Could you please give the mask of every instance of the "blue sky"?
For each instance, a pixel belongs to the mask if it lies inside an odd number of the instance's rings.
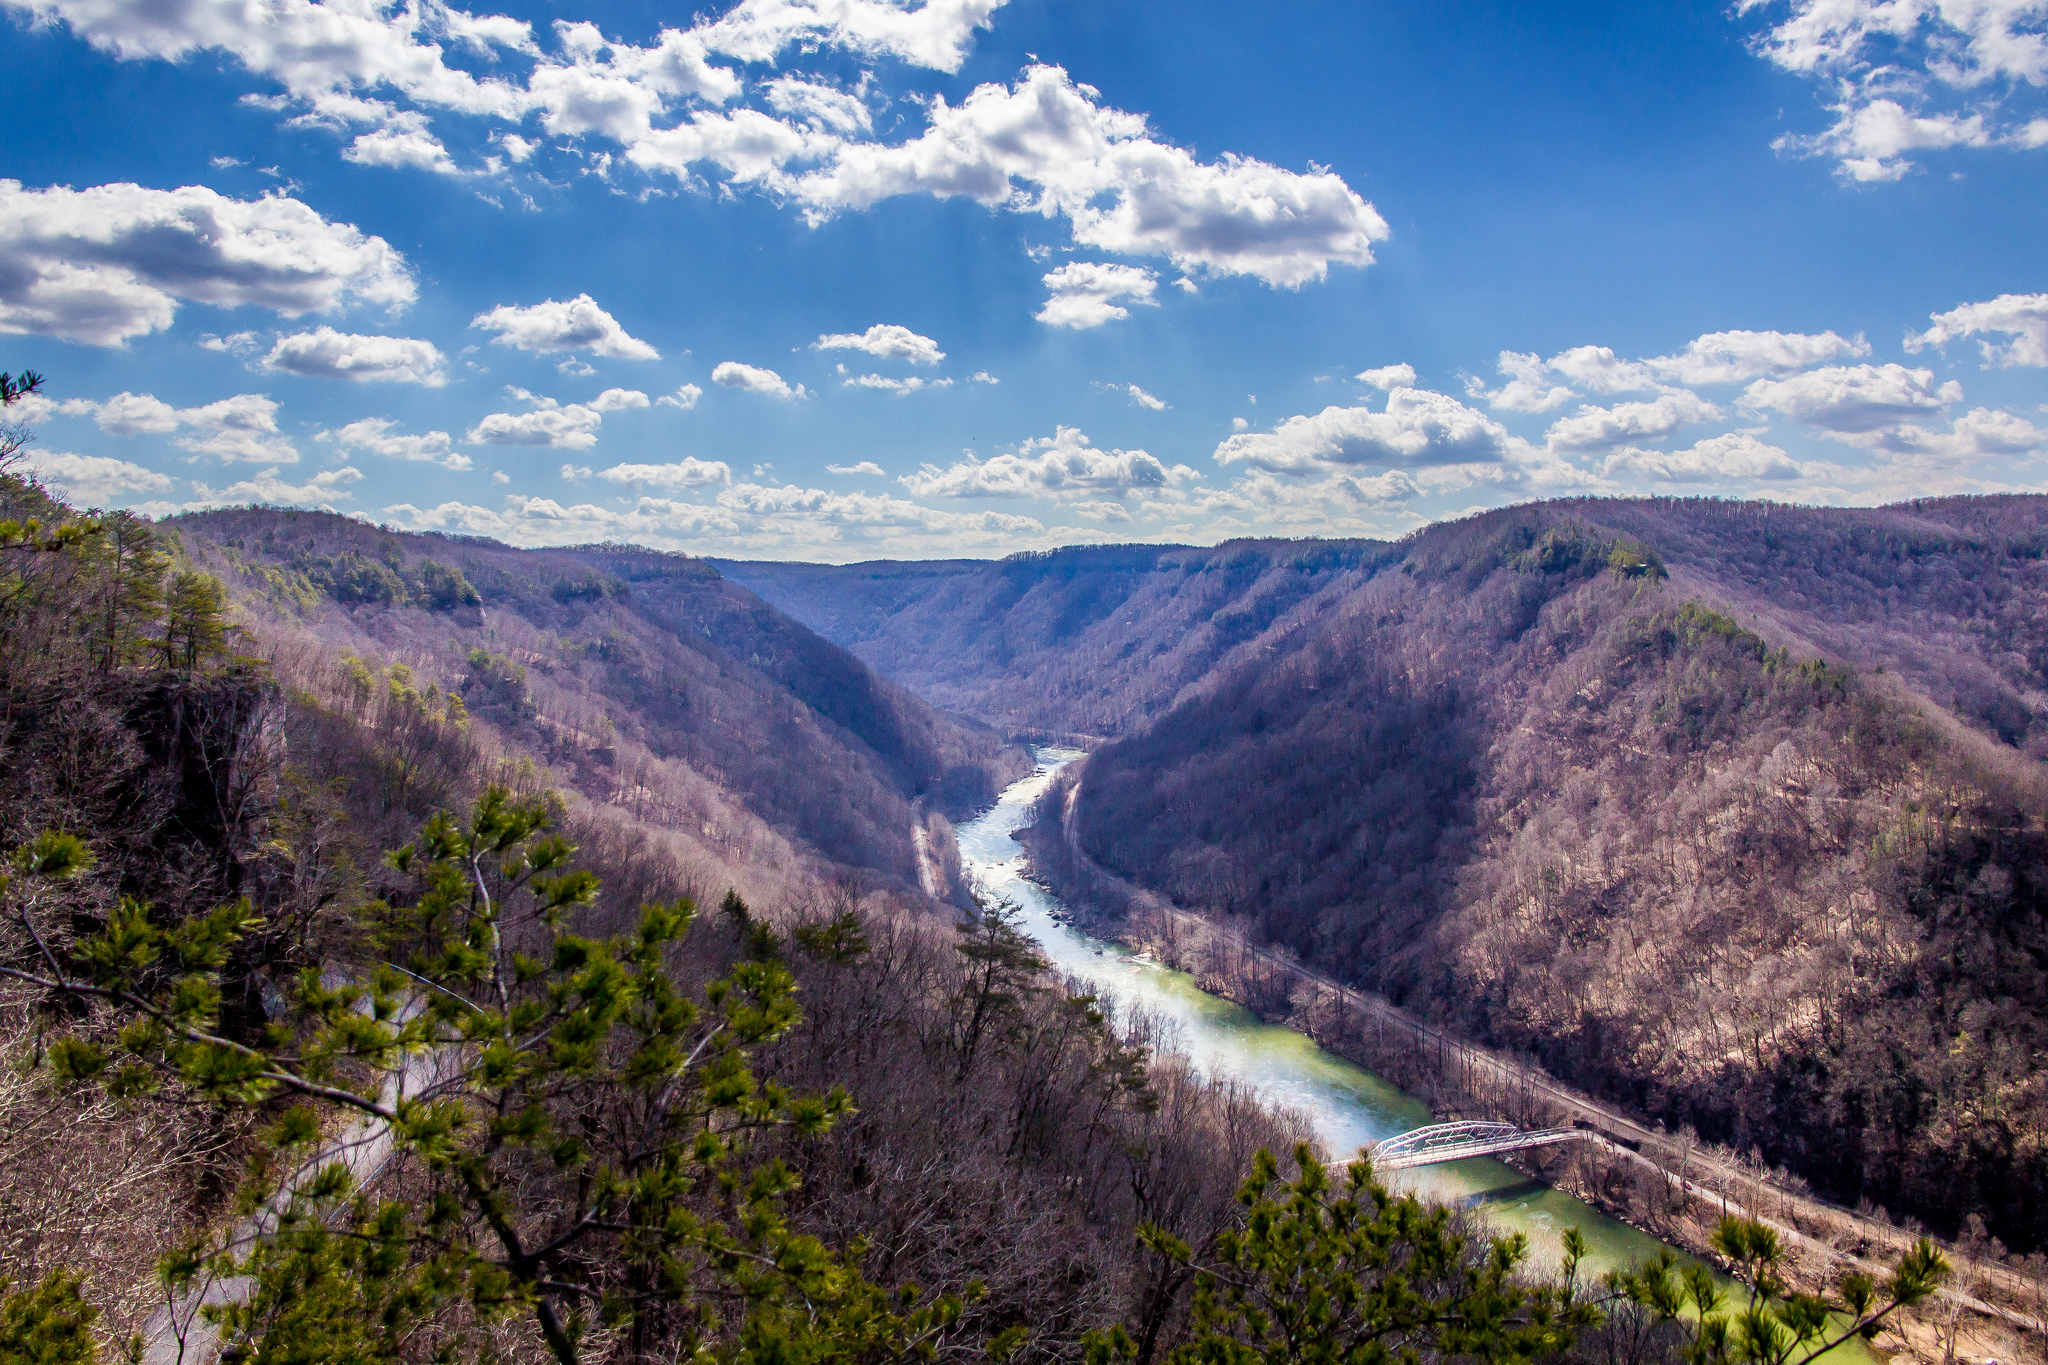
[[[331,507],[403,527],[481,532],[525,544],[623,539],[704,553],[828,559],[995,554],[1072,542],[1398,533],[1472,508],[1573,493],[1697,493],[1842,503],[2048,486],[2048,0],[1779,0],[1776,4],[1175,4],[1005,0],[757,0],[702,14],[593,0],[464,8],[354,0],[2,0],[13,21],[1,93],[15,138],[0,175],[0,366],[48,374],[30,464],[80,501],[151,511],[249,500]]]

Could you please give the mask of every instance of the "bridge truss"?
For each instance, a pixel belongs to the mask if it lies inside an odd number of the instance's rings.
[[[1524,1130],[1507,1123],[1470,1121],[1439,1124],[1412,1130],[1376,1144],[1370,1152],[1375,1170],[1383,1172],[1559,1144],[1573,1140],[1594,1139],[1598,1136],[1589,1130],[1575,1128]]]

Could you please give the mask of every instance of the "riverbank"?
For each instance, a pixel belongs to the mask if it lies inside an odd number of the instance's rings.
[[[1032,825],[1016,832],[1038,877],[1097,930],[1191,974],[1201,988],[1287,1026],[1424,1100],[1437,1115],[1497,1119],[1528,1127],[1583,1126],[1600,1133],[1601,1143],[1572,1144],[1570,1153],[1532,1159],[1529,1169],[1622,1221],[1704,1257],[1712,1257],[1707,1240],[1724,1209],[1771,1223],[1793,1252],[1797,1287],[1825,1291],[1849,1268],[1880,1272],[1916,1235],[1774,1184],[1739,1160],[1653,1129],[1556,1082],[1526,1059],[1504,1057],[1447,1035],[1376,996],[1345,986],[1273,949],[1133,886],[1089,860],[1073,837],[1072,811],[1080,787],[1069,773],[1053,784]],[[2005,1266],[1971,1258],[1950,1247],[1956,1278],[1935,1305],[1885,1335],[1883,1348],[1928,1361],[2048,1359],[2041,1325],[2048,1312],[2048,1285]]]

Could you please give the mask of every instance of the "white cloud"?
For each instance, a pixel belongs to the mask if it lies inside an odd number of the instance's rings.
[[[868,109],[857,97],[840,90],[796,77],[782,77],[767,83],[767,96],[770,107],[780,114],[802,121],[816,131],[846,136],[871,130],[872,122]]]
[[[606,413],[631,409],[645,409],[650,407],[650,400],[644,392],[615,387],[604,390],[589,406],[601,413]]]
[[[448,175],[462,174],[445,147],[427,128],[424,116],[408,111],[389,115],[385,126],[357,135],[343,153],[345,159],[358,164],[389,169],[421,170]]]
[[[776,371],[727,360],[714,368],[711,379],[718,385],[786,400],[809,397],[802,385],[790,386]]]
[[[1536,413],[1552,410],[1577,395],[1571,388],[1549,383],[1545,376],[1545,364],[1537,354],[1505,351],[1499,353],[1496,369],[1510,380],[1498,390],[1488,391],[1483,382],[1475,376],[1466,381],[1466,396],[1485,399],[1494,410]]]
[[[659,352],[651,345],[628,334],[620,323],[586,293],[566,301],[547,300],[539,304],[523,307],[501,305],[474,318],[470,326],[496,333],[494,342],[537,353],[582,350],[614,359],[659,360]]]
[[[818,217],[909,193],[968,197],[986,205],[1067,217],[1077,244],[1119,254],[1165,257],[1190,275],[1251,275],[1273,285],[1296,286],[1325,277],[1330,264],[1370,265],[1373,244],[1389,235],[1382,216],[1332,172],[1302,174],[1231,154],[1209,164],[1148,136],[1144,117],[1102,106],[1093,88],[1077,84],[1058,66],[1030,67],[1016,85],[983,84],[957,106],[933,99],[927,132],[902,144],[852,143],[841,146],[828,165],[794,179],[792,193]]]
[[[227,462],[291,464],[300,457],[288,439],[280,434],[276,421],[277,403],[263,395],[245,394],[190,408],[177,409],[151,395],[123,392],[103,402],[80,399],[66,400],[57,410],[71,416],[91,415],[102,430],[118,435],[167,434],[187,428],[204,434],[177,438],[176,445],[194,453],[215,456]]]
[[[1962,397],[1961,385],[1951,381],[1937,385],[1932,371],[1892,364],[1828,367],[1778,380],[1756,380],[1744,392],[1741,405],[1753,411],[1772,409],[1793,419],[1838,434],[1871,433],[1912,419],[1934,415]]]
[[[1417,374],[1412,365],[1405,363],[1392,365],[1363,371],[1354,376],[1356,380],[1387,391],[1397,388],[1416,386]]]
[[[852,465],[827,464],[826,468],[829,473],[841,476],[868,476],[885,477],[886,473],[876,462],[864,460]]]
[[[926,388],[943,389],[951,386],[953,381],[950,377],[930,380],[917,376],[897,378],[870,373],[856,376],[850,376],[842,381],[842,387],[858,387],[892,392],[900,397]]]
[[[432,111],[499,121],[495,142],[516,165],[533,151],[520,132],[534,116],[553,138],[608,140],[629,164],[701,185],[694,168],[707,165],[801,207],[813,222],[899,194],[965,195],[989,207],[1066,218],[1075,243],[1102,251],[1169,258],[1187,275],[1248,275],[1287,288],[1323,278],[1332,264],[1366,266],[1389,229],[1377,211],[1331,171],[1298,172],[1228,153],[1210,162],[1150,135],[1144,117],[1102,105],[1099,93],[1056,66],[1032,65],[1012,84],[984,83],[957,105],[933,98],[923,131],[897,143],[872,140],[866,72],[851,93],[797,73],[772,77],[752,87],[766,108],[732,107],[750,88],[738,70],[715,59],[769,63],[787,48],[836,48],[868,63],[886,57],[953,73],[998,0],[746,0],[723,17],[687,30],[663,29],[646,47],[610,38],[590,22],[557,20],[546,48],[526,21],[433,5],[391,7],[319,0],[191,0],[154,8],[123,0],[4,0],[123,58],[179,60],[203,51],[228,54],[282,89],[255,103],[294,114],[293,123],[347,132],[346,157],[364,164],[450,173],[460,170],[427,123]],[[450,65],[451,50],[480,60]],[[504,163],[492,155],[481,169],[496,173]]]
[[[324,325],[313,331],[280,337],[260,364],[263,370],[320,378],[413,383],[436,388],[446,383],[445,357],[432,342],[410,338],[342,333]]]
[[[1962,305],[1945,313],[1931,315],[1932,327],[1922,333],[1908,335],[1905,345],[1913,353],[1929,345],[1940,346],[1964,336],[1987,334],[2012,336],[2013,340],[2003,346],[1988,340],[1979,343],[1986,366],[2048,366],[2048,294],[2006,294],[1989,301]]]
[[[2041,0],[1792,0],[1789,15],[1760,34],[1756,46],[1773,64],[1822,83],[1834,122],[1819,135],[1782,137],[1779,146],[1798,153],[1836,157],[1843,175],[1861,181],[1895,180],[1912,169],[1912,152],[1950,147],[2037,146],[2031,124],[2019,125],[2005,114],[2017,91],[2048,85],[2048,5]],[[1739,0],[1740,13],[1763,8],[1768,0]]]
[[[1015,453],[1001,454],[984,461],[971,457],[945,468],[925,463],[918,472],[898,479],[913,496],[959,498],[1017,498],[1089,493],[1142,493],[1173,488],[1200,477],[1198,472],[1184,465],[1169,466],[1144,450],[1101,450],[1092,446],[1086,436],[1074,428],[1058,427],[1053,437],[1028,440]]]
[[[693,409],[702,397],[703,389],[692,383],[685,383],[672,395],[665,395],[656,401],[661,405],[671,406],[685,411]]]
[[[202,349],[226,354],[241,355],[253,352],[260,345],[256,331],[245,330],[224,336],[203,333],[197,341]]]
[[[532,405],[525,413],[500,412],[487,415],[468,431],[464,439],[470,443],[582,450],[594,447],[604,414],[597,406],[577,404],[563,405],[553,398],[534,395],[522,389],[510,388],[511,396]]]
[[[1611,347],[1586,345],[1569,349],[1551,358],[1546,364],[1548,369],[1602,395],[1660,388],[1659,376],[1648,364],[1620,360]]]
[[[1707,334],[1693,340],[1679,354],[1649,359],[1644,364],[1662,378],[1687,386],[1742,383],[1760,377],[1783,374],[1834,361],[1868,355],[1871,349],[1862,336],[1847,340],[1832,331],[1816,334],[1736,330]]]
[[[572,463],[566,463],[560,466],[559,473],[560,478],[569,482],[579,482],[592,476],[592,469],[587,466],[579,466]]]
[[[1635,441],[1665,436],[1683,426],[1720,417],[1718,407],[1685,390],[1664,394],[1653,401],[1620,403],[1608,408],[1582,406],[1575,415],[1555,421],[1546,432],[1546,443],[1552,451],[1579,453],[1609,449]]]
[[[105,506],[124,494],[168,492],[174,482],[167,476],[128,461],[106,457],[31,450],[24,458],[21,467],[73,503],[90,506]]]
[[[1117,264],[1074,261],[1044,275],[1043,281],[1052,292],[1049,300],[1033,317],[1050,325],[1086,329],[1130,316],[1122,301],[1152,306],[1157,285],[1156,275],[1148,269]]]
[[[1135,383],[1121,385],[1109,385],[1109,387],[1126,393],[1133,404],[1152,411],[1165,411],[1170,405],[1145,390]]]
[[[913,364],[936,365],[946,356],[933,339],[921,335],[903,326],[891,324],[874,324],[862,333],[845,333],[821,335],[813,344],[814,349],[854,349],[882,359],[903,359]]]
[[[251,503],[311,506],[331,509],[334,503],[353,498],[344,486],[358,481],[364,476],[351,465],[315,474],[307,483],[295,486],[283,479],[278,468],[266,469],[249,480],[235,483],[217,491],[195,482],[196,499],[186,507],[225,506]]]
[[[711,548],[760,556],[839,562],[886,553],[1008,553],[1021,544],[1069,543],[1087,536],[1072,527],[1052,532],[1031,516],[1002,512],[934,509],[902,498],[867,492],[840,493],[791,485],[772,487],[749,483],[723,488],[705,502],[643,496],[623,511],[586,504],[564,506],[552,499],[508,496],[502,510],[451,501],[429,509],[401,503],[384,509],[385,514],[410,527],[486,534],[517,544],[572,544],[604,539],[670,546],[702,553]]]
[[[648,485],[661,488],[690,489],[731,483],[731,469],[724,461],[707,461],[692,457],[685,457],[678,462],[666,464],[623,464],[603,470],[598,477],[608,481],[635,486]]]
[[[742,0],[741,4],[704,30],[706,44],[713,50],[749,61],[768,61],[789,44],[808,38],[827,42],[869,57],[888,56],[949,73],[958,71],[976,29],[985,27],[1004,0],[929,0],[915,8],[895,0]]]
[[[0,180],[0,332],[52,335],[93,345],[113,346],[170,326],[180,300],[222,307],[259,306],[287,316],[330,310],[349,300],[399,307],[415,299],[415,285],[402,257],[386,242],[345,223],[330,222],[302,203],[282,196],[240,202],[198,185],[165,191],[126,184],[28,190],[15,180]]]
[[[1687,449],[1667,452],[1627,447],[1607,457],[1603,471],[1608,478],[1632,475],[1660,482],[1683,483],[1713,483],[1729,481],[1783,481],[1801,477],[1805,470],[1781,448],[1763,442],[1750,432],[1735,432],[1702,440]]]
[[[432,431],[419,435],[393,434],[391,419],[367,418],[350,423],[335,431],[321,433],[317,440],[335,442],[344,449],[356,450],[405,461],[434,463],[452,471],[461,472],[470,470],[473,466],[469,457],[453,449],[449,432]]]
[[[1224,464],[1242,463],[1270,472],[1299,474],[1322,471],[1334,466],[1384,464],[1414,467],[1499,462],[1507,457],[1510,437],[1503,426],[1448,396],[1422,389],[1400,388],[1389,393],[1383,411],[1332,406],[1318,414],[1291,416],[1270,433],[1241,432],[1225,439],[1215,450],[1215,459]]]
[[[995,385],[1001,382],[997,377],[985,370],[978,370],[970,378],[969,382]]]

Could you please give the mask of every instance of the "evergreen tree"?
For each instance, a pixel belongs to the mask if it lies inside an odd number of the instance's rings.
[[[565,1365],[584,1359],[586,1333],[599,1324],[633,1333],[636,1358],[683,1359],[716,1342],[736,1361],[883,1360],[925,1355],[956,1329],[963,1298],[882,1291],[860,1275],[857,1248],[842,1254],[789,1227],[780,1209],[796,1178],[779,1162],[748,1159],[749,1135],[776,1126],[818,1134],[850,1109],[844,1092],[805,1098],[753,1077],[746,1053],[796,1021],[794,988],[775,934],[734,899],[727,908],[748,954],[693,1001],[673,984],[670,953],[696,918],[692,902],[645,906],[632,933],[603,941],[569,933],[568,919],[597,895],[597,879],[571,866],[573,848],[546,833],[549,806],[490,790],[464,823],[439,815],[389,861],[410,891],[362,912],[384,946],[383,961],[340,982],[303,973],[290,1016],[251,1042],[223,1036],[218,975],[231,950],[259,925],[246,901],[179,924],[160,925],[147,906],[125,897],[101,930],[59,950],[59,885],[91,866],[90,850],[70,835],[43,835],[18,852],[0,895],[33,954],[30,966],[0,965],[1,974],[110,1011],[121,1029],[59,1036],[46,1051],[59,1077],[137,1096],[172,1081],[211,1101],[243,1107],[296,1099],[267,1134],[265,1156],[240,1203],[253,1222],[174,1253],[161,1273],[175,1295],[234,1280],[246,1288],[200,1310],[249,1359],[314,1362],[395,1360],[421,1346],[447,1360],[489,1358],[488,1322],[527,1314],[545,1352]],[[404,1199],[372,1199],[321,1142],[341,1126],[355,1142],[388,1140],[409,1170]],[[21,1310],[46,1333],[69,1308],[54,1290]]]
[[[1791,1291],[1783,1278],[1786,1257],[1776,1230],[1755,1220],[1724,1216],[1711,1240],[1747,1293],[1732,1302],[1702,1266],[1679,1268],[1668,1250],[1642,1267],[1610,1277],[1616,1291],[1678,1326],[1688,1337],[1687,1355],[1693,1365],[1805,1365],[1852,1338],[1874,1339],[1886,1319],[1898,1310],[1933,1296],[1950,1271],[1945,1259],[1929,1239],[1921,1238],[1905,1252],[1882,1283],[1861,1271],[1843,1275],[1834,1298]]]
[[[159,645],[164,668],[190,676],[204,663],[225,652],[227,637],[224,588],[219,579],[203,572],[187,571],[174,575],[165,598],[165,634]]]
[[[1163,1261],[1195,1270],[1195,1299],[1189,1340],[1168,1357],[1169,1365],[1383,1365],[1423,1359],[1523,1362],[1556,1356],[1569,1348],[1580,1330],[1599,1321],[1599,1309],[1582,1301],[1576,1271],[1584,1246],[1575,1229],[1568,1232],[1562,1282],[1533,1288],[1516,1278],[1528,1248],[1521,1235],[1493,1239],[1482,1255],[1470,1256],[1447,1208],[1425,1206],[1414,1194],[1396,1196],[1373,1178],[1369,1161],[1353,1162],[1337,1181],[1305,1144],[1295,1149],[1298,1177],[1283,1183],[1272,1153],[1261,1151],[1238,1197],[1245,1211],[1242,1226],[1225,1232],[1202,1254],[1160,1228],[1148,1225],[1140,1234],[1143,1244]],[[1152,1341],[1135,1339],[1120,1325],[1089,1340],[1090,1365],[1149,1359]]]
[[[101,518],[102,533],[88,544],[84,558],[97,578],[100,601],[94,615],[96,667],[107,672],[142,661],[149,644],[147,632],[162,615],[167,601],[162,580],[169,560],[154,529],[128,512],[113,512]]]

